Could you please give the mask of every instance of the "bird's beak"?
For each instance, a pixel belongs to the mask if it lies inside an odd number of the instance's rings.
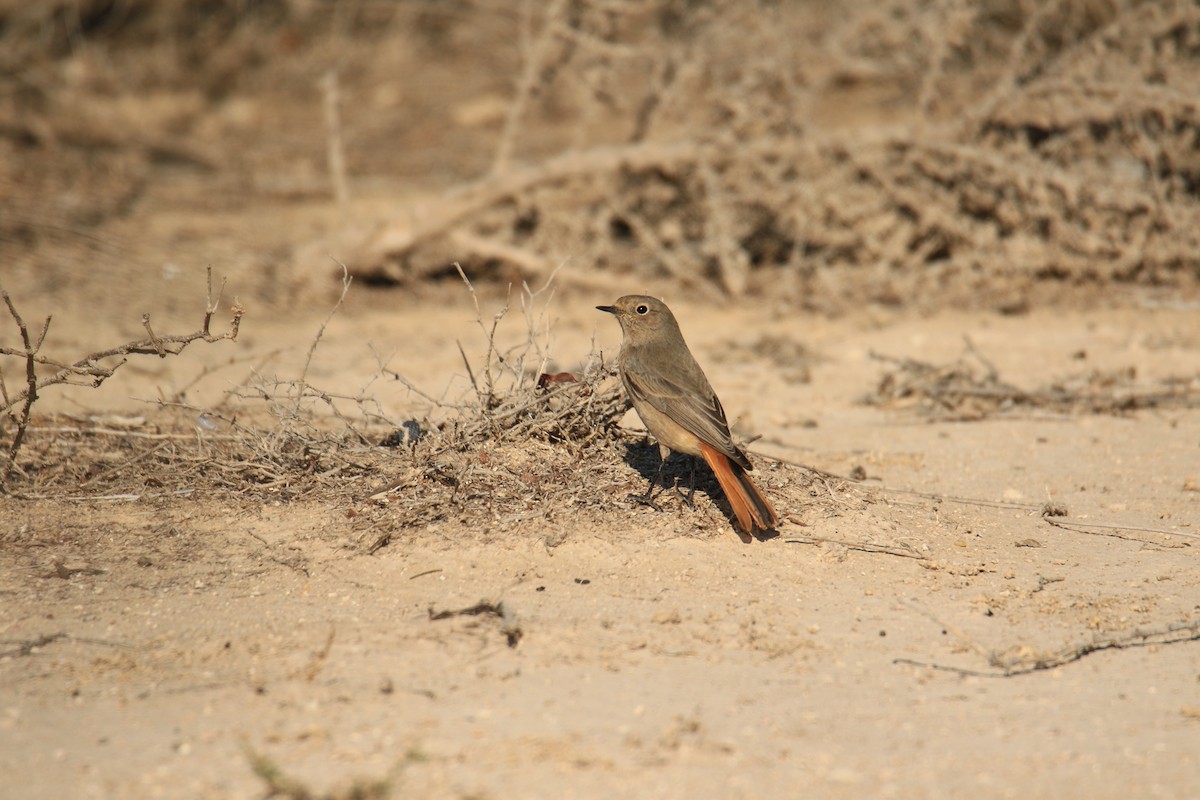
[[[596,306],[596,309],[605,312],[616,315],[618,313],[618,309],[613,306]]]

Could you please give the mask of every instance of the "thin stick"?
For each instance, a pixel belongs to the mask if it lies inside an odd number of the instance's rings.
[[[825,543],[840,545],[852,550],[868,553],[889,555],[918,560],[928,560],[927,556],[911,551],[868,543],[854,542],[816,536],[805,535],[802,539],[791,538],[782,540],[786,543],[812,544]]]
[[[470,364],[469,360],[462,346],[461,341],[456,340],[456,344],[462,358],[468,376],[478,399],[481,408],[486,409],[488,405],[488,402],[480,388]]]
[[[1084,528],[1103,530],[1152,533],[1156,534],[1200,540],[1200,535],[1178,531],[1174,531],[1158,528],[1153,528],[1124,525],[1073,522],[1068,524],[1053,518],[1043,513],[1042,521],[1052,526],[1073,532],[1087,534],[1091,532]],[[1138,538],[1134,541],[1143,541]]]
[[[30,426],[29,430],[34,433],[66,433],[91,436],[108,436],[155,440],[186,441],[194,438],[195,433],[151,433],[142,431],[104,428],[74,427],[63,426]],[[205,433],[205,439],[215,441],[235,441],[241,438],[226,434],[215,434]]]
[[[454,266],[469,291],[476,310],[476,321],[486,337],[488,344],[484,365],[485,388],[481,391],[468,365],[468,373],[485,409],[490,407],[495,396],[494,389],[494,380],[491,367],[493,356],[503,364],[505,359],[497,353],[495,346],[495,336],[499,323],[507,314],[510,308],[511,284],[509,286],[509,296],[501,310],[494,315],[490,332],[484,325],[477,292],[459,262],[454,262]],[[467,359],[460,342],[458,344],[465,363]]]
[[[892,663],[955,673],[964,676],[994,678],[1009,678],[1057,668],[1080,660],[1090,654],[1106,650],[1118,650],[1142,647],[1200,641],[1200,622],[1171,625],[1148,631],[1136,631],[1125,638],[1107,638],[1068,647],[1057,652],[1028,659],[1006,662],[991,654],[988,661],[998,670],[982,670],[957,667],[905,658],[894,659]]]
[[[11,476],[17,453],[23,442],[31,412],[31,408],[38,395],[38,382],[34,357],[44,338],[50,323],[50,316],[46,320],[36,348],[32,342],[26,325],[16,309],[7,291],[0,289],[0,293],[18,327],[24,348],[27,388],[24,394],[24,404],[17,418],[17,429],[6,453],[3,470],[0,474],[0,486],[4,485]],[[7,411],[12,405],[0,410]]]
[[[551,47],[558,34],[566,0],[555,0],[545,11],[543,26],[537,39],[533,40],[531,29],[533,3],[529,0],[524,0],[520,12],[520,40],[523,58],[522,71],[518,81],[516,94],[509,106],[494,158],[491,173],[497,176],[508,170],[518,129],[529,100],[535,92]]]
[[[336,69],[330,69],[321,77],[320,86],[323,92],[323,106],[327,138],[327,159],[330,178],[334,191],[334,198],[344,216],[347,212],[350,197],[347,177],[340,117],[339,83]]]
[[[159,444],[153,448],[135,456],[121,464],[99,473],[78,484],[80,488],[109,477],[124,469],[147,459],[173,444],[171,441],[166,441]]]
[[[334,257],[334,261],[342,268],[342,289],[337,301],[328,313],[320,325],[310,345],[300,376],[296,382],[299,387],[306,387],[306,377],[315,352],[327,326],[345,300],[353,279],[349,274],[347,266]],[[294,413],[299,414],[300,406],[304,393],[302,391],[297,393],[294,406]]]
[[[167,354],[162,344],[155,334],[151,326],[149,313],[142,314],[142,323],[148,334],[151,345],[156,349],[157,353],[160,357],[165,357]]]

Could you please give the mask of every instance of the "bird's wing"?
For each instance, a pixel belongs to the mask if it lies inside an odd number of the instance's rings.
[[[715,393],[707,385],[704,392],[687,391],[677,383],[661,375],[630,374],[628,370],[622,370],[621,375],[624,386],[632,398],[643,401],[746,469],[752,469],[752,465],[742,451],[733,443],[724,410]]]

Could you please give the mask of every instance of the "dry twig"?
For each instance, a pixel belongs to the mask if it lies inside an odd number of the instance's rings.
[[[1137,630],[1127,636],[1115,637],[1096,637],[1090,641],[1068,646],[1056,651],[1005,658],[995,651],[987,657],[992,670],[963,668],[905,658],[894,659],[893,663],[949,672],[966,676],[996,678],[1009,678],[1058,668],[1080,660],[1090,654],[1107,650],[1119,650],[1141,647],[1162,646],[1187,642],[1200,641],[1200,622],[1172,624],[1153,629]]]
[[[141,318],[149,338],[129,342],[110,349],[91,353],[70,364],[40,354],[52,318],[48,315],[35,342],[30,335],[28,329],[7,292],[0,288],[0,293],[20,333],[22,348],[0,347],[0,356],[16,356],[24,360],[26,389],[13,394],[9,393],[0,369],[0,418],[6,416],[15,420],[16,429],[8,446],[0,472],[0,486],[6,484],[16,466],[16,456],[24,441],[33,405],[41,391],[46,387],[61,384],[99,386],[125,364],[129,355],[156,355],[161,358],[179,354],[192,342],[199,340],[211,343],[236,339],[244,309],[235,300],[229,330],[220,334],[211,333],[211,319],[219,307],[224,288],[224,280],[214,296],[211,267],[207,274],[207,303],[202,325],[196,332],[184,335],[157,336],[153,331],[148,313]],[[51,367],[56,371],[47,377],[38,377],[37,366]],[[121,356],[115,364],[106,367],[101,361]],[[20,404],[20,411],[12,410]]]

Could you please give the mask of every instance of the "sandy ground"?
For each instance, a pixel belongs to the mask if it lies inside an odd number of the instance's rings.
[[[1060,666],[1002,678],[997,663],[1028,665],[1097,642],[1139,642],[1130,636],[1197,624],[1200,410],[1107,415],[1009,414],[976,422],[928,423],[911,410],[861,405],[885,368],[870,352],[942,362],[961,354],[965,334],[1008,381],[1029,388],[1081,371],[1136,365],[1139,383],[1200,371],[1200,319],[1193,309],[1134,308],[1005,316],[947,313],[920,319],[878,311],[830,321],[771,306],[716,308],[680,299],[676,314],[732,417],[763,437],[754,445],[766,488],[780,490],[767,455],[844,474],[862,466],[869,489],[835,489],[842,505],[793,503],[777,538],[743,545],[703,493],[694,512],[668,500],[660,514],[613,494],[610,505],[570,525],[545,523],[537,509],[486,537],[437,523],[369,555],[342,506],[185,498],[124,501],[5,499],[1,536],[0,766],[10,798],[258,797],[265,791],[248,753],[265,755],[302,786],[319,793],[387,779],[397,796],[448,797],[760,797],[1193,797],[1200,791],[1200,646],[1195,641],[1104,649]],[[373,375],[376,349],[400,349],[392,364],[422,386],[464,381],[455,341],[478,337],[466,292],[446,291],[420,299],[388,295],[351,303],[329,326],[312,368],[313,381],[356,387]],[[50,408],[147,413],[131,396],[171,391],[209,363],[310,339],[321,313],[265,321],[246,342],[216,346],[110,383],[101,390],[67,389]],[[591,306],[611,299],[568,290],[555,300],[554,352],[568,369],[596,343],[612,353],[620,333]],[[754,344],[768,337],[802,343],[813,358],[808,383]],[[509,620],[490,614],[431,620],[431,612],[469,608],[482,601],[504,604]],[[1040,516],[1046,501],[1065,507],[1069,529],[1051,527]],[[400,389],[380,395],[397,416],[415,401]],[[440,331],[419,354],[405,343],[424,329]]]

